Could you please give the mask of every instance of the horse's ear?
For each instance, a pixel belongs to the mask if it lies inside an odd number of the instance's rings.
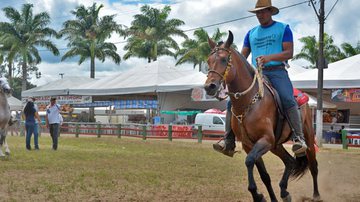
[[[232,45],[234,37],[233,36],[232,32],[229,30],[229,32],[228,39],[227,39],[225,44],[225,48],[230,48],[231,44]]]
[[[216,45],[216,44],[209,36],[208,39],[208,43],[211,49],[214,49]]]

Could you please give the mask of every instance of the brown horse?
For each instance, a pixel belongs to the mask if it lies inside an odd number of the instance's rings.
[[[229,30],[229,36],[225,43],[218,45],[209,38],[208,42],[212,50],[207,60],[209,68],[208,77],[204,86],[208,95],[217,97],[218,93],[226,85],[228,89],[228,94],[232,103],[232,112],[231,124],[237,140],[242,142],[242,147],[247,154],[245,163],[247,167],[248,175],[248,189],[251,193],[254,201],[265,201],[264,196],[257,192],[257,187],[254,179],[253,172],[254,165],[256,166],[262,180],[266,187],[272,201],[277,201],[271,183],[270,177],[265,167],[262,156],[269,151],[276,155],[283,161],[285,168],[282,178],[279,184],[281,191],[280,196],[285,201],[291,201],[291,197],[287,189],[289,177],[296,178],[301,178],[309,168],[313,179],[313,196],[314,200],[320,200],[320,195],[318,189],[317,177],[318,173],[317,163],[314,145],[314,133],[310,108],[307,104],[301,107],[301,111],[305,138],[308,148],[306,152],[306,156],[300,157],[294,157],[289,154],[282,144],[289,140],[292,132],[287,122],[285,121],[280,136],[276,138],[274,132],[280,115],[276,105],[274,97],[268,88],[263,86],[262,80],[258,73],[247,61],[242,55],[231,47],[233,40],[233,35]]]

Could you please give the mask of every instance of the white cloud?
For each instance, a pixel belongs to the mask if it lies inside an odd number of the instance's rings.
[[[181,29],[186,30],[200,27],[253,15],[247,11],[255,6],[255,0],[250,0],[246,1],[230,0],[215,1],[213,0],[181,0],[171,5],[172,10],[170,18],[177,18],[182,20],[186,23]],[[60,1],[56,0],[14,0],[2,2],[1,8],[8,6],[13,6],[19,9],[23,3],[28,2],[33,3],[35,12],[47,11],[52,16],[52,25],[57,30],[61,29],[62,23],[67,20],[72,18],[70,11],[75,9],[78,5],[83,4],[88,7],[94,2],[100,4],[104,4],[104,8],[100,11],[100,15],[107,15],[116,14],[117,23],[129,26],[132,20],[132,16],[140,12],[139,9],[144,4],[136,4],[123,1],[113,1],[103,0],[99,1],[79,0],[64,0]],[[356,45],[356,42],[360,41],[360,24],[358,12],[360,9],[360,2],[357,0],[347,0],[345,1],[339,1],[326,20],[325,31],[333,37],[337,46],[346,41]],[[298,39],[305,36],[314,35],[318,38],[319,28],[318,20],[312,7],[306,3],[284,9],[281,9],[279,14],[273,17],[276,20],[289,23],[293,31],[295,46],[295,53],[299,52],[302,46]],[[89,62],[87,61],[80,66],[77,65],[77,61],[69,60],[62,62],[58,59],[50,57],[48,53],[43,55],[43,63],[38,66],[44,78],[43,80],[48,80],[60,78],[59,73],[64,72],[66,76],[70,75],[79,76],[89,76]],[[241,48],[244,36],[249,29],[258,24],[256,17],[252,17],[207,28],[206,29],[211,35],[218,26],[221,31],[225,31],[230,30],[234,33],[236,45]],[[131,58],[125,61],[123,60],[119,67],[109,60],[104,63],[96,62],[96,77],[105,76],[112,73],[117,73],[124,70],[148,62],[144,59]],[[272,0],[273,4],[279,8],[287,7],[298,3],[305,2],[302,0],[289,0],[285,1],[277,0]],[[336,0],[327,0],[325,6],[327,15]],[[118,52],[122,57],[125,52],[123,50],[124,43],[117,43]],[[115,35],[109,40],[113,42],[121,42],[125,40],[121,37]],[[58,48],[66,48],[66,42],[57,40]],[[165,5],[158,3],[150,5],[157,8],[161,8]],[[175,61],[168,57],[160,57],[160,60],[169,60],[174,63]],[[0,14],[0,20],[4,21],[5,19],[2,12]],[[185,33],[192,37],[193,30]],[[33,82],[40,84],[41,79]],[[179,43],[183,40],[179,38]],[[189,67],[191,64],[184,66]]]

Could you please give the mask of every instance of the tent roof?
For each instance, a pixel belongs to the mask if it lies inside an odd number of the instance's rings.
[[[204,73],[196,71],[191,71],[193,72],[189,72],[189,74],[181,78],[179,78],[166,82],[160,84],[158,90],[160,92],[176,91],[187,90],[191,89],[195,87],[199,87],[203,86],[205,82],[207,77]]]
[[[332,63],[328,65],[328,68],[323,70],[323,87],[328,89],[337,88],[358,88],[360,85],[360,74],[356,73],[360,70],[360,54],[354,56]],[[292,80],[294,87],[304,89],[304,88],[311,89],[317,89],[318,73],[318,69],[313,69],[302,73],[301,73],[293,77]]]
[[[10,110],[14,111],[21,110],[22,110],[23,106],[21,101],[18,99],[12,96],[11,96],[7,98],[8,102],[8,103],[10,106]]]
[[[161,91],[173,91],[190,89],[195,86],[203,85],[205,76],[194,70],[185,70],[173,66],[163,61],[155,61],[157,62],[148,63],[117,74],[109,77],[98,79],[94,79],[82,77],[66,77],[44,85],[22,92],[22,97],[35,96],[67,95],[109,95],[124,94],[145,93]],[[176,82],[165,85],[159,85],[161,84],[169,82],[176,79]],[[186,77],[193,75],[195,76],[191,79]]]
[[[70,94],[75,95],[106,95],[123,94],[146,93],[151,92],[155,92],[159,90],[159,85],[166,82],[176,79],[185,77],[190,74],[194,73],[194,70],[183,70],[179,68],[173,66],[161,61],[157,61],[149,64],[136,67],[128,71],[120,73],[111,77],[103,78],[90,84],[89,83],[76,87],[70,88]]]
[[[97,80],[85,77],[65,77],[65,78],[54,81],[47,84],[30,89],[22,92],[22,97],[37,96],[43,96],[62,95],[69,95],[71,89],[77,86],[81,85],[85,83],[92,83]]]

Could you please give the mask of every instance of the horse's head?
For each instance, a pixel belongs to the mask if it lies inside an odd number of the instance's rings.
[[[6,78],[0,78],[0,91],[7,95],[11,93],[12,90]]]
[[[233,41],[233,35],[231,31],[229,31],[229,35],[226,42],[218,45],[208,37],[208,42],[211,49],[211,52],[208,58],[207,62],[209,67],[209,71],[207,77],[204,87],[208,95],[213,96],[219,99],[219,95],[220,91],[224,89],[226,84],[224,83],[229,82],[229,72],[232,66],[231,61],[231,50],[230,46],[232,45]]]

